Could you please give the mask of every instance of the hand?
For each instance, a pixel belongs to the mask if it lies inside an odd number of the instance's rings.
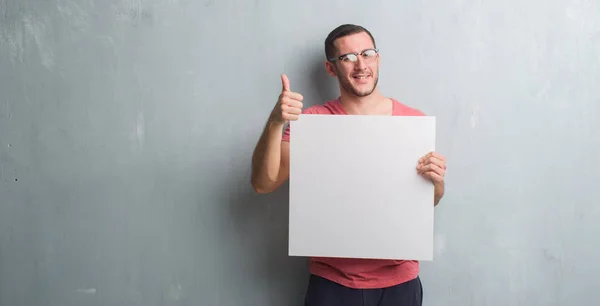
[[[303,103],[302,104],[303,98],[301,94],[290,91],[290,84],[289,80],[285,74],[281,74],[282,84],[282,91],[279,97],[276,105],[271,114],[271,119],[278,123],[283,124],[290,120],[297,120],[302,111]]]
[[[418,163],[417,168],[418,173],[432,181],[435,185],[443,184],[446,170],[446,162],[445,157],[438,153],[434,152],[430,152],[419,159]]]

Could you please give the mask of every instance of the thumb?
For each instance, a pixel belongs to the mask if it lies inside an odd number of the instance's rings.
[[[290,82],[286,75],[284,74],[281,75],[282,83],[282,92],[286,91],[290,91]]]

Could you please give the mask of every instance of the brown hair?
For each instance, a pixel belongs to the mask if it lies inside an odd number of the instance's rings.
[[[335,56],[337,50],[334,44],[335,40],[342,37],[363,32],[367,33],[371,39],[375,48],[376,48],[375,41],[371,33],[365,28],[361,26],[352,24],[343,24],[331,31],[325,40],[325,55],[328,60]]]

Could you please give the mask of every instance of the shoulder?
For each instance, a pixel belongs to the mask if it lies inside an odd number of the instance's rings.
[[[418,109],[414,107],[409,106],[400,102],[399,101],[392,98],[391,99],[394,105],[393,108],[393,115],[400,116],[425,116],[425,113]]]

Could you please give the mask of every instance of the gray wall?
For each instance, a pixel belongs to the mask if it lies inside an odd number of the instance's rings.
[[[422,264],[426,305],[478,306],[485,305],[599,305],[600,211],[600,6],[597,1],[373,1],[321,1],[63,0],[0,0],[0,305],[301,305],[307,277],[305,258],[287,258],[287,186],[269,196],[253,195],[249,182],[251,151],[281,88],[279,73],[289,74],[292,90],[303,93],[309,106],[337,96],[336,83],[324,73],[322,43],[328,32],[342,22],[365,24],[375,35],[382,53],[381,88],[384,93],[438,117],[438,150],[448,157],[447,195],[436,211],[435,261]]]

